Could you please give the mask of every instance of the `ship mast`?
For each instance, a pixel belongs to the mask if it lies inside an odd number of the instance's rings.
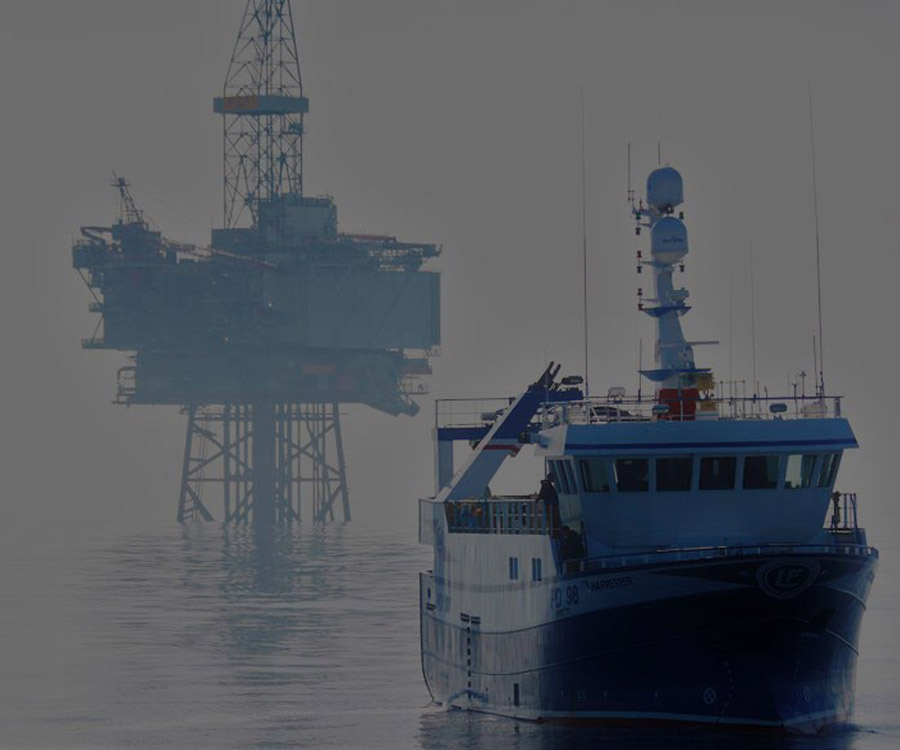
[[[646,206],[642,201],[630,208],[638,225],[636,230],[639,235],[642,227],[649,228],[651,249],[650,260],[640,260],[638,269],[646,265],[652,270],[655,298],[642,300],[641,310],[656,320],[655,368],[641,371],[642,375],[657,385],[657,403],[668,406],[667,419],[693,419],[699,394],[698,385],[707,385],[709,369],[699,369],[695,366],[693,343],[686,340],[679,319],[691,309],[686,303],[689,293],[686,288],[676,288],[673,279],[676,267],[683,272],[684,259],[688,252],[688,239],[682,213],[675,217],[675,209],[683,203],[683,182],[680,173],[672,167],[664,166],[653,171],[647,179]]]

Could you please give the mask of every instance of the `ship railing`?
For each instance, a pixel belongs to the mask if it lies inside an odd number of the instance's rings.
[[[137,367],[134,365],[127,365],[119,368],[117,375],[117,393],[115,403],[120,404],[130,404],[137,393]]]
[[[443,502],[448,529],[452,533],[501,534],[547,534],[550,527],[549,518],[545,504],[534,499],[515,496],[507,497]]]
[[[778,555],[837,554],[862,557],[878,556],[878,552],[875,548],[850,542],[835,541],[831,544],[782,544],[778,543],[755,545],[730,545],[681,548],[564,561],[563,568],[565,573],[570,574],[639,567],[675,562],[686,562],[731,557],[752,557]]]
[[[509,397],[483,397],[481,398],[444,398],[435,400],[435,424],[436,428],[455,427],[487,427],[510,406],[514,399]]]
[[[858,538],[859,534],[857,493],[842,493],[836,492],[834,496],[838,501],[832,503],[829,524],[825,530],[832,535],[844,537],[851,535]]]
[[[794,395],[786,396],[756,395],[746,396],[709,394],[696,397],[666,398],[662,404],[653,396],[628,396],[610,388],[610,395],[563,403],[544,403],[539,414],[539,421],[543,429],[560,424],[597,424],[627,422],[667,421],[742,420],[770,420],[824,418],[842,418],[842,396],[816,396]]]

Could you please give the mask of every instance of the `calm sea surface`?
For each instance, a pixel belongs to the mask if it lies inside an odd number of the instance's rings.
[[[173,523],[142,530],[85,529],[11,523],[0,530],[0,747],[68,748],[489,748],[493,750],[543,748],[833,748],[861,750],[900,747],[900,667],[895,640],[900,599],[891,585],[876,585],[864,633],[855,726],[825,736],[779,740],[689,731],[603,731],[549,727],[455,711],[445,712],[431,706],[418,664],[417,571],[430,566],[429,555],[408,532],[374,532],[358,525],[294,529],[259,540],[251,530],[204,525],[182,528]],[[883,559],[880,579],[893,575]]]

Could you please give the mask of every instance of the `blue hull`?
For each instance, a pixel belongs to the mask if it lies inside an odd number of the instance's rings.
[[[434,699],[484,711],[541,720],[649,721],[658,720],[755,726],[806,732],[848,720],[853,710],[859,627],[877,563],[877,556],[801,555],[801,566],[816,566],[815,582],[798,592],[783,595],[764,580],[771,557],[727,559],[653,568],[652,572],[737,586],[726,589],[565,616],[533,628],[504,632],[482,632],[478,625],[444,622],[427,609],[422,612],[423,672]]]

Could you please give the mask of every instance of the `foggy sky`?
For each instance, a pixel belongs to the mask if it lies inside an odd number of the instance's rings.
[[[682,320],[688,339],[719,339],[720,347],[697,349],[697,362],[727,378],[731,353],[735,376],[750,379],[749,247],[755,248],[757,372],[770,391],[783,393],[799,369],[812,373],[812,337],[815,331],[814,237],[806,86],[811,85],[815,105],[827,386],[848,397],[844,404],[863,449],[844,459],[839,487],[860,492],[863,517],[876,544],[898,531],[893,468],[896,462],[892,385],[898,366],[895,299],[898,244],[898,13],[892,3],[428,2],[409,0],[294,0],[304,87],[312,107],[307,119],[305,192],[335,196],[341,230],[380,233],[442,245],[443,342],[430,385],[432,396],[513,395],[554,358],[574,373],[582,368],[579,89],[584,88],[587,119],[590,359],[593,393],[618,385],[635,388],[639,338],[648,357],[653,327],[637,312],[635,291],[651,278],[635,274],[635,238],[626,203],[626,143],[633,142],[635,185],[640,187],[662,143],[663,160],[683,171],[691,249],[684,278],[695,309]],[[23,517],[92,523],[111,516],[131,522],[174,519],[185,423],[174,407],[113,407],[117,370],[126,356],[79,349],[96,324],[87,290],[71,266],[70,247],[81,225],[111,223],[117,210],[110,172],[127,176],[139,203],[167,237],[204,245],[222,217],[221,121],[211,111],[212,98],[220,92],[244,0],[82,0],[75,2],[5,3],[0,33],[1,189],[6,264],[0,277],[3,418],[0,459],[6,501]],[[359,523],[396,523],[415,529],[415,498],[432,492],[431,397],[416,419],[391,418],[358,406],[344,408],[353,515]]]

